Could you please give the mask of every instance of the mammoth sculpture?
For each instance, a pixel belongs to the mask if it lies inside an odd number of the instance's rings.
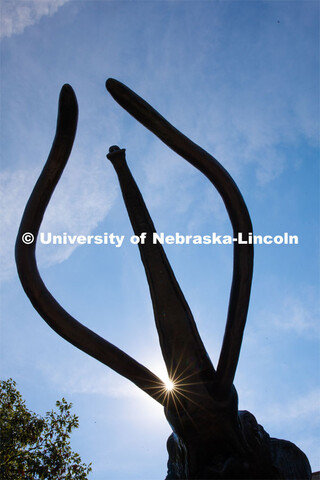
[[[70,85],[64,85],[60,94],[56,135],[47,161],[25,208],[16,243],[16,259],[19,276],[24,289],[35,309],[55,331],[69,342],[130,380],[164,407],[166,417],[173,430],[167,444],[169,454],[167,479],[311,479],[311,471],[307,456],[292,443],[270,437],[250,412],[238,410],[237,393],[233,383],[239,356],[249,303],[253,266],[253,244],[234,245],[233,276],[224,338],[217,367],[213,366],[200,337],[193,317],[161,245],[150,241],[155,228],[140,192],[126,163],[124,149],[112,146],[107,156],[115,168],[133,229],[136,235],[146,234],[146,242],[138,245],[149,285],[162,354],[173,386],[169,391],[158,377],[125,353],[77,321],[61,307],[47,289],[38,272],[35,256],[35,242],[26,245],[22,240],[23,233],[30,232],[36,239],[47,206],[69,157],[76,132],[78,109],[75,95]],[[252,232],[251,220],[241,193],[227,171],[209,154],[178,131],[147,103],[127,87],[114,79],[108,79],[106,85],[113,98],[136,119],[157,136],[169,147],[203,173],[212,183],[222,197],[232,224],[234,236],[241,232],[243,238]]]

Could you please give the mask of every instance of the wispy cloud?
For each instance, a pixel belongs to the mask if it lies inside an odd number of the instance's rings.
[[[79,369],[79,364],[69,366],[67,375],[60,369],[54,369],[48,365],[39,367],[47,374],[49,374],[52,381],[62,389],[71,393],[97,395],[116,398],[141,396],[140,390],[129,381],[114,373],[105,366],[89,364],[86,357]]]
[[[295,399],[290,400],[286,405],[278,403],[273,404],[266,408],[265,414],[273,423],[284,422],[290,422],[300,420],[309,421],[314,423],[320,420],[320,410],[319,406],[320,398],[320,389],[317,388]]]
[[[275,326],[280,329],[294,332],[300,335],[305,335],[309,336],[320,335],[320,329],[317,312],[318,310],[318,303],[311,291],[302,299],[295,296],[288,295],[284,297],[281,312],[272,316],[272,321]]]
[[[115,188],[107,189],[108,177],[108,172],[99,166],[99,162],[94,159],[90,161],[80,158],[70,164],[58,185],[46,212],[41,231],[57,234],[67,233],[88,235],[106,215],[110,209],[116,196]],[[14,274],[15,270],[14,261],[14,244],[23,210],[37,177],[36,169],[20,170],[14,172],[7,170],[0,174],[0,198],[2,223],[1,248],[1,262],[2,280],[10,279]],[[39,265],[46,266],[65,261],[77,246],[67,245],[53,246],[40,244],[38,250]]]
[[[0,177],[0,190],[1,226],[1,255],[0,259],[2,280],[10,279],[15,272],[14,261],[14,247],[15,237],[17,233],[20,219],[22,215],[25,199],[31,190],[31,180],[35,175],[35,171],[18,170],[14,172],[10,171],[1,172]]]
[[[2,0],[1,5],[0,37],[10,37],[15,34],[19,34],[23,32],[26,27],[33,25],[39,21],[42,17],[47,15],[50,16],[54,14],[57,10],[69,0]]]
[[[320,335],[320,328],[318,315],[319,309],[319,304],[317,288],[310,285],[305,285],[295,292],[292,288],[280,298],[274,298],[272,304],[267,307],[265,305],[254,313],[254,330],[247,332],[247,341],[254,343],[260,338],[262,342],[259,348],[263,348],[264,340],[266,333],[270,338],[271,334],[277,337],[284,332],[287,334],[294,334],[293,338],[297,336],[308,340],[316,338]]]
[[[103,364],[74,349],[73,350],[68,346],[69,357],[68,358],[68,365],[66,370],[66,361],[65,357],[58,357],[52,353],[47,361],[38,363],[36,367],[45,377],[58,386],[61,391],[66,391],[76,394],[101,395],[105,397],[116,398],[124,398],[128,397],[141,399],[149,396],[130,381]],[[144,346],[142,354],[145,359],[141,362],[160,378],[165,381],[168,377],[164,361],[159,356],[155,355],[155,348],[146,347]],[[55,357],[55,363],[49,360]]]
[[[320,421],[320,388],[315,388],[296,398],[291,398],[280,403],[273,403],[269,405],[265,405],[263,410],[259,419],[267,428],[272,436],[285,438],[293,442],[307,454],[313,469],[317,469],[317,465],[320,451],[319,446],[319,439],[317,434]]]

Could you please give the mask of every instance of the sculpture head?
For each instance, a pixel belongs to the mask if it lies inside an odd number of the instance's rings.
[[[217,367],[213,366],[198,332],[194,319],[161,245],[153,242],[154,226],[141,194],[126,163],[125,150],[113,145],[107,156],[115,169],[135,235],[145,235],[146,241],[139,244],[140,254],[147,276],[162,353],[173,388],[168,389],[162,380],[125,353],[78,322],[61,307],[46,288],[38,272],[35,256],[35,242],[27,245],[22,242],[24,232],[30,232],[37,237],[44,213],[70,154],[75,136],[78,110],[75,94],[70,86],[66,85],[61,90],[56,134],[48,160],[30,197],[21,222],[16,245],[16,261],[21,282],[34,307],[49,325],[66,340],[127,378],[162,405],[173,432],[168,442],[169,461],[167,478],[195,479],[234,478],[252,479],[263,478],[308,478],[309,467],[302,453],[295,446],[294,454],[304,466],[293,476],[287,477],[288,466],[283,467],[277,456],[273,441],[249,412],[238,412],[238,397],[233,383],[239,356],[249,303],[253,266],[253,244],[234,244],[233,276],[224,338]],[[167,145],[206,176],[221,195],[232,224],[235,238],[240,232],[244,238],[253,232],[250,217],[241,193],[227,171],[209,154],[182,134],[141,98],[120,82],[109,78],[106,85],[113,98],[135,118],[156,135]]]

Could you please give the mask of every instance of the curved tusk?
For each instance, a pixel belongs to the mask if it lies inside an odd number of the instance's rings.
[[[77,100],[73,90],[70,85],[64,85],[61,90],[59,101],[59,106],[56,133],[48,159],[28,201],[23,216],[17,238],[15,251],[18,273],[23,287],[33,306],[48,324],[60,335],[69,342],[130,380],[164,406],[164,384],[158,377],[125,353],[77,321],[62,308],[47,289],[42,280],[38,271],[35,255],[36,240],[45,211],[70,155],[76,132],[78,112]],[[22,237],[25,232],[33,234],[35,241],[30,244],[23,243]]]
[[[124,149],[113,146],[107,156],[115,168],[131,223],[136,236],[143,237],[143,241],[138,244],[142,261],[144,265],[149,286],[160,344],[169,377],[174,382],[180,383],[187,380],[189,384],[210,386],[214,378],[215,371],[206,351],[199,334],[191,312],[173,272],[163,248],[160,243],[154,243],[153,235],[156,231],[142,196],[126,162]]]
[[[107,79],[106,87],[114,99],[137,120],[152,132],[168,146],[199,170],[210,180],[221,196],[225,205],[231,221],[235,238],[241,232],[244,239],[253,229],[248,211],[240,191],[229,174],[216,159],[181,133],[145,101],[122,83],[114,79]],[[234,243],[233,275],[226,326],[222,347],[217,368],[218,387],[221,393],[228,392],[233,382],[238,361],[247,314],[250,296],[253,268],[253,245],[240,245]]]

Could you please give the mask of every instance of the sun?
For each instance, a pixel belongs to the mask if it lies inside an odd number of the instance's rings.
[[[164,381],[165,385],[167,391],[172,391],[174,388],[174,383],[169,379],[168,379]]]

